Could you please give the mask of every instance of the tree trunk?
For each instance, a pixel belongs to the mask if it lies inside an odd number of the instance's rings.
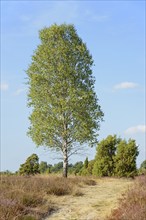
[[[67,178],[68,170],[68,161],[67,148],[67,143],[64,143],[63,150],[63,177],[66,178]]]

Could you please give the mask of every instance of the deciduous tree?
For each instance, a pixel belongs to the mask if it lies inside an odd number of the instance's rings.
[[[88,143],[92,145],[97,142],[98,132],[103,115],[94,89],[95,80],[92,74],[93,59],[86,46],[86,45],[78,35],[73,25],[58,25],[54,24],[49,28],[44,28],[39,32],[40,44],[35,51],[32,57],[32,61],[27,71],[29,88],[28,97],[28,105],[32,108],[32,112],[29,118],[30,122],[29,132],[28,133],[37,146],[44,146],[62,152],[63,158],[63,176],[67,178],[68,159],[70,155],[77,152],[83,143]]]

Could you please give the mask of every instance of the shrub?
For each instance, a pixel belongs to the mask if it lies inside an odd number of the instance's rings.
[[[20,165],[19,173],[22,175],[33,175],[39,173],[39,159],[37,155],[36,154],[32,154],[32,155],[28,157],[25,163]]]
[[[137,157],[139,153],[135,140],[130,139],[127,141],[117,137],[116,135],[112,136],[110,135],[105,139],[104,139],[98,144],[97,148],[97,152],[95,157],[95,161],[92,172],[94,176],[107,176],[128,177],[132,177],[136,175],[137,175],[136,160]]]
[[[115,160],[115,175],[121,177],[134,177],[137,173],[136,163],[136,159],[139,153],[138,150],[138,146],[136,144],[135,140],[131,140],[131,139],[127,142],[124,140],[119,143],[117,147],[117,153],[114,160]]]
[[[114,158],[116,153],[116,149],[117,145],[120,141],[120,140],[115,134],[114,136],[110,135],[105,139],[104,139],[98,144],[97,148],[97,152],[95,157],[95,161],[93,169],[93,175],[98,176],[112,176],[114,172],[114,166],[115,166],[114,162]]]
[[[53,208],[52,204],[49,203],[45,198],[45,183],[48,181],[44,179],[42,181],[41,180],[34,177],[28,177],[30,178],[18,176],[1,176],[0,189],[0,214],[1,212],[0,219],[3,220],[7,220],[14,219],[18,220],[29,219],[40,219],[40,217],[45,215],[49,213]],[[42,184],[39,183],[42,182]]]
[[[120,200],[120,204],[118,208],[112,211],[112,213],[110,217],[108,217],[108,220],[144,220],[146,216],[146,176],[141,176],[136,178],[134,186],[123,196],[124,197]]]

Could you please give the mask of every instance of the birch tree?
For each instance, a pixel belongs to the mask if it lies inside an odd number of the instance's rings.
[[[26,72],[28,77],[28,85],[29,89],[28,94],[28,105],[32,110],[29,118],[30,124],[28,134],[36,144],[38,146],[48,147],[62,153],[63,157],[63,176],[67,178],[68,159],[72,154],[77,152],[84,143],[92,145],[97,142],[98,132],[100,127],[100,123],[103,117],[103,113],[98,103],[98,99],[94,89],[95,80],[92,73],[93,59],[86,45],[78,35],[74,26],[65,24],[59,25],[54,24],[51,27],[42,29],[39,33],[40,43],[34,52],[31,63]]]

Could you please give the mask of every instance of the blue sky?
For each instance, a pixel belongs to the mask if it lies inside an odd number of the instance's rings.
[[[137,161],[138,166],[146,157],[145,142],[146,129],[145,110],[145,27],[145,1],[120,1],[115,1],[1,1],[1,104],[1,170],[7,170],[15,171],[19,169],[20,164],[24,163],[27,157],[34,153],[38,154],[40,161],[46,161],[53,164],[59,162],[55,157],[55,153],[45,150],[41,146],[38,150],[32,141],[26,134],[29,123],[28,117],[31,111],[27,106],[27,95],[26,76],[25,71],[30,63],[33,52],[39,44],[38,31],[46,26],[48,27],[55,23],[59,24],[63,23],[74,24],[77,30],[78,34],[86,44],[93,57],[95,65],[93,69],[93,73],[96,79],[95,89],[99,98],[99,102],[105,115],[101,127],[99,134],[99,141],[111,134],[116,134],[121,137],[127,139],[131,138],[135,139],[140,151]],[[94,158],[96,149],[85,149],[84,155],[73,156],[70,161],[73,163],[80,160],[84,160],[87,155],[90,160]]]

